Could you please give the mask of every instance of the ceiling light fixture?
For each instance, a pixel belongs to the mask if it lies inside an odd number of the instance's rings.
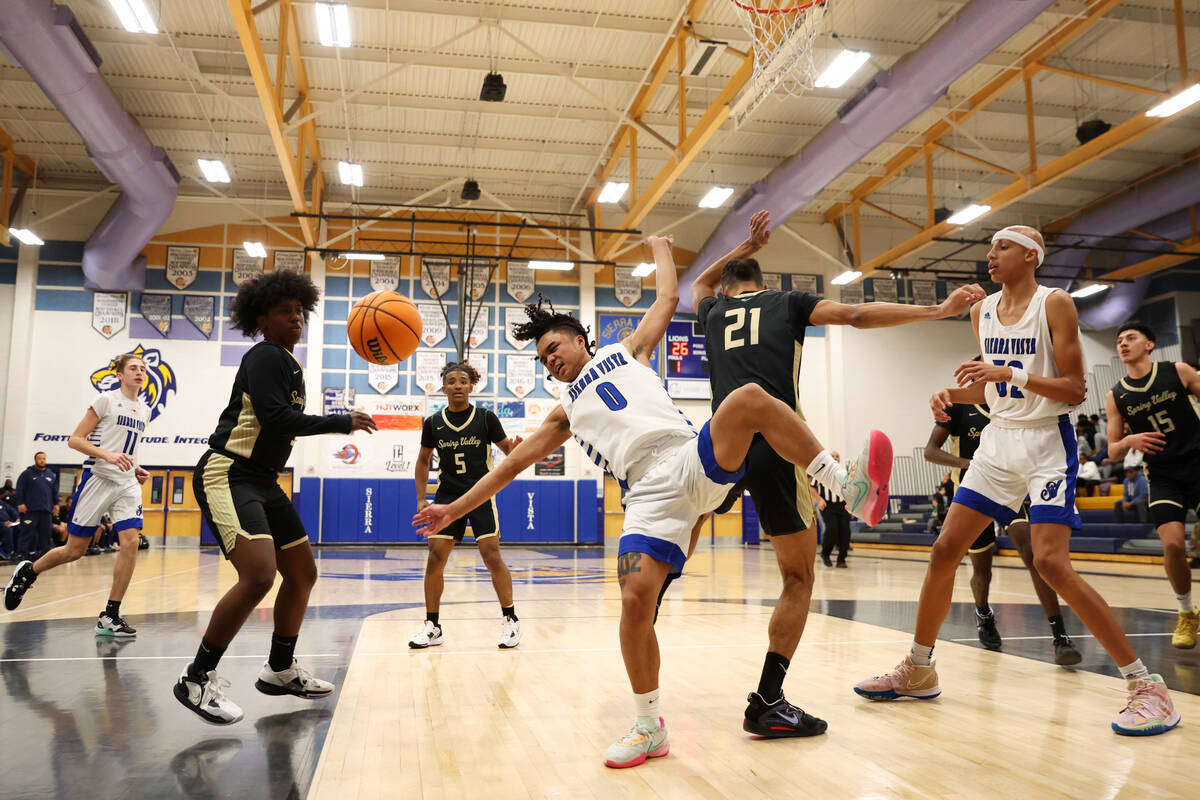
[[[342,184],[359,187],[363,187],[363,169],[361,164],[343,161],[339,161],[338,165],[339,179]]]
[[[23,244],[28,245],[35,245],[40,246],[45,242],[28,228],[23,228],[9,227],[9,233],[16,238]]]
[[[159,32],[155,22],[143,0],[108,0],[123,27],[129,32],[155,34]]]
[[[654,273],[656,269],[656,264],[651,262],[642,262],[635,266],[632,272],[632,277],[645,277]]]
[[[314,6],[316,15],[319,39],[322,45],[344,48],[351,46],[351,37],[348,4],[341,3],[315,2]]]
[[[385,256],[383,254],[375,253],[347,252],[341,252],[338,257],[348,260],[356,260],[377,261],[384,260]]]
[[[972,203],[947,218],[946,222],[953,225],[964,226],[988,213],[991,209],[990,205],[977,204]]]
[[[506,95],[506,85],[501,74],[493,72],[489,72],[485,77],[481,88],[479,100],[489,102],[500,102],[504,100]]]
[[[1083,298],[1098,294],[1110,288],[1110,285],[1096,283],[1078,288],[1070,293],[1071,296],[1077,298]]]
[[[243,241],[243,248],[248,255],[257,258],[266,258],[267,252],[262,242],[254,241]]]
[[[862,276],[862,272],[855,270],[848,270],[831,279],[831,283],[835,285],[844,285],[852,282]]]
[[[230,176],[222,160],[215,159],[203,159],[198,159],[199,167],[206,181],[213,183],[231,183]]]
[[[614,204],[620,201],[630,186],[627,182],[621,182],[607,181],[597,198],[597,202],[603,204]]]
[[[733,187],[726,187],[714,186],[707,192],[699,202],[699,207],[704,208],[717,208],[724,204],[734,191]]]
[[[843,49],[839,54],[819,76],[814,85],[818,88],[841,88],[869,59],[871,54],[866,51],[856,51]]]
[[[1161,102],[1145,112],[1146,116],[1163,118],[1172,116],[1200,102],[1200,83],[1194,84]]]
[[[535,270],[545,270],[568,271],[574,268],[574,262],[539,260],[528,261],[529,268]]]

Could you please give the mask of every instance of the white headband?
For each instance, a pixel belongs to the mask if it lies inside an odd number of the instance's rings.
[[[992,237],[991,241],[993,244],[999,240],[1007,240],[1029,249],[1034,250],[1038,255],[1038,267],[1043,263],[1045,255],[1043,246],[1032,238],[1010,227],[1006,227],[997,231]]]

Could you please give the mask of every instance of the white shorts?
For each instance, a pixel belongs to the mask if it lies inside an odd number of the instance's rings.
[[[128,529],[142,529],[142,486],[135,480],[116,482],[95,475],[86,468],[74,493],[68,530],[70,535],[92,537],[103,516],[107,514],[112,522],[114,531],[118,532]]]
[[[1013,522],[1027,495],[1031,501],[1029,520],[1031,524],[1062,524],[1078,530],[1082,525],[1075,505],[1076,481],[1079,466],[1076,435],[1066,414],[1037,427],[1010,427],[995,419],[982,432],[979,446],[952,500],[989,516],[1005,526]]]
[[[742,478],[745,466],[734,472],[726,472],[715,461],[708,422],[697,437],[683,441],[668,452],[628,489],[625,499],[625,519],[619,542],[619,554],[636,551],[672,565],[671,575],[681,574],[692,531],[701,515],[718,507],[725,499],[731,485]]]

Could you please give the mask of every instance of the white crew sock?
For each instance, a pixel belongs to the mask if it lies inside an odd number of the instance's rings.
[[[932,658],[933,646],[923,646],[914,641],[911,646],[909,655],[915,665],[925,667],[930,666],[932,662]]]
[[[1183,612],[1191,612],[1195,610],[1191,590],[1185,594],[1177,594],[1176,596],[1179,606],[1179,610]]]
[[[659,689],[655,689],[642,694],[634,693],[636,709],[637,723],[643,727],[654,729],[659,727],[660,711]]]
[[[834,459],[829,450],[822,450],[807,467],[807,474],[823,486],[835,492],[840,492],[841,486],[845,476],[845,468]]]
[[[1150,675],[1149,670],[1145,667],[1140,658],[1129,664],[1124,666],[1119,666],[1119,670],[1125,680],[1130,680],[1146,678]]]

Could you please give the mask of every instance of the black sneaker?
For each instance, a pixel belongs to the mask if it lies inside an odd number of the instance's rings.
[[[828,726],[825,721],[808,714],[801,709],[791,704],[783,697],[771,704],[766,703],[758,693],[754,692],[748,695],[748,705],[745,712],[743,724],[744,730],[763,738],[805,737],[824,734]]]
[[[1053,648],[1054,661],[1057,665],[1068,666],[1079,664],[1082,660],[1082,656],[1075,646],[1069,636],[1054,637]]]
[[[820,557],[823,564],[827,567],[833,567],[833,563],[829,555],[822,553]]]
[[[842,559],[836,562],[836,568],[848,568],[848,564],[846,560]]]
[[[111,616],[106,612],[100,612],[94,631],[97,636],[111,636],[115,638],[128,638],[136,635],[136,631],[120,616]]]
[[[10,611],[15,610],[20,604],[24,594],[36,579],[32,562],[28,560],[24,560],[17,565],[9,582],[4,591],[4,604],[6,609]]]
[[[1002,644],[1002,640],[997,630],[994,615],[991,613],[986,616],[982,616],[976,611],[977,628],[979,641],[985,649],[993,651],[1000,651]]]

